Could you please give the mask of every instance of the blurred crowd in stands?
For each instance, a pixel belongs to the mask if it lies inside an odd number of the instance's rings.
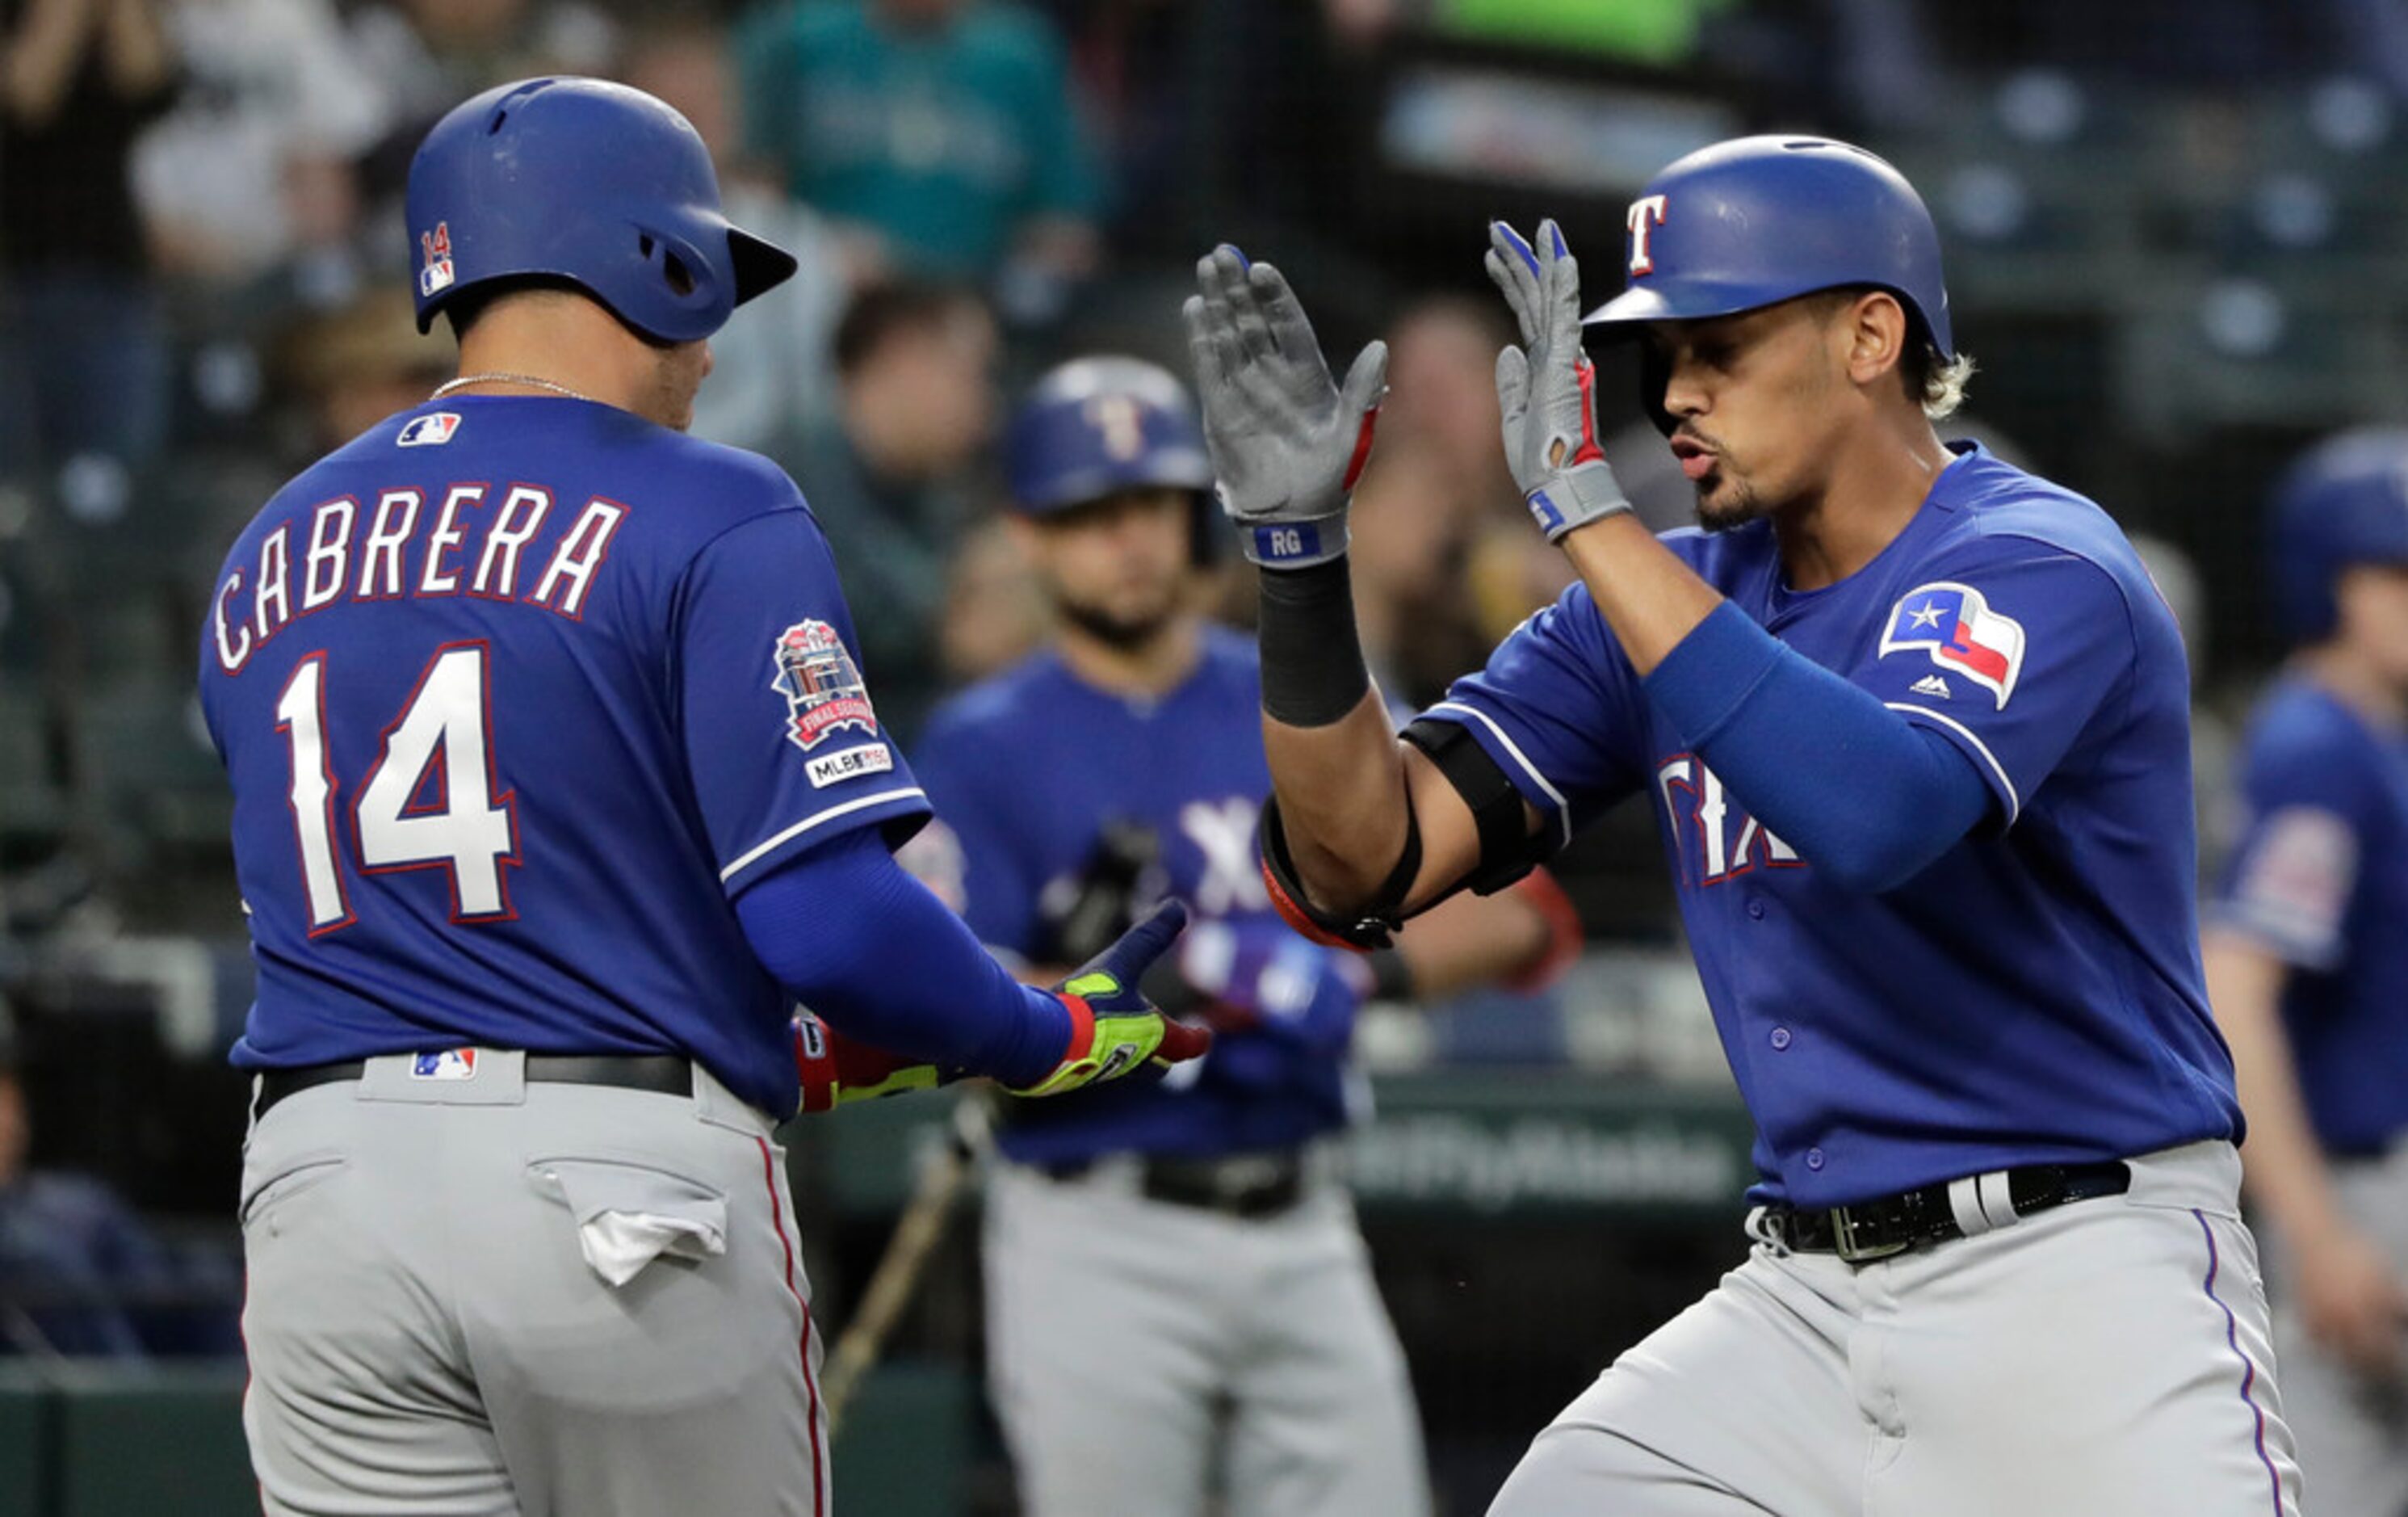
[[[450,377],[449,338],[414,331],[399,202],[412,149],[428,123],[475,90],[542,72],[596,73],[636,83],[683,109],[718,154],[733,219],[797,253],[803,271],[724,329],[695,430],[772,455],[798,479],[836,547],[882,714],[906,737],[938,694],[1028,649],[1043,612],[994,513],[993,436],[1024,380],[1074,352],[1128,352],[1185,368],[1175,311],[1195,255],[1226,239],[1287,269],[1335,352],[1383,333],[1395,347],[1380,450],[1358,500],[1356,573],[1386,683],[1423,701],[1564,584],[1565,567],[1529,529],[1496,444],[1493,356],[1507,334],[1478,270],[1488,215],[1562,217],[1598,298],[1615,286],[1624,202],[1648,171],[1694,145],[1747,129],[1826,129],[1881,146],[1924,186],[1947,238],[1959,334],[1983,364],[1970,413],[2145,530],[2218,611],[2208,668],[2263,669],[2249,567],[2258,482],[2305,434],[2378,414],[2408,333],[2408,208],[2393,189],[2408,152],[2408,0],[2151,0],[2113,7],[2035,0],[0,0],[0,993],[18,1002],[22,1034],[0,1045],[0,1288],[38,1271],[53,1315],[0,1319],[0,1351],[208,1348],[208,1331],[74,1310],[76,1281],[177,1279],[176,1255],[102,1192],[26,1169],[24,1069],[56,1070],[48,1109],[123,1093],[75,1073],[93,1016],[158,1017],[171,1063],[209,1068],[208,1100],[238,1088],[212,1063],[241,1016],[243,932],[223,840],[227,802],[189,700],[204,594],[226,541],[285,476]],[[1568,873],[1599,940],[1663,942],[1672,930],[1648,819],[1634,811],[1585,843]],[[1686,492],[1629,397],[1616,463],[1652,521],[1684,520]],[[113,1154],[146,1208],[219,1216],[223,1195],[179,1193],[182,1141],[171,1134]]]

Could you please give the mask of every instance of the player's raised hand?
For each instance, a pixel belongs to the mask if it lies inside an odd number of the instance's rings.
[[[1061,1063],[1042,1080],[1011,1092],[1023,1096],[1049,1096],[1134,1075],[1157,1079],[1175,1064],[1202,1056],[1211,1045],[1211,1032],[1168,1018],[1146,1000],[1138,987],[1147,968],[1173,944],[1186,922],[1186,907],[1173,900],[1159,906],[1094,961],[1052,990],[1069,1011],[1073,1024],[1070,1044]]]
[[[1582,348],[1578,265],[1552,220],[1540,223],[1537,247],[1504,222],[1493,223],[1485,267],[1513,311],[1523,341],[1499,354],[1497,374],[1507,460],[1537,522],[1552,543],[1582,526],[1631,509],[1606,460],[1599,439],[1594,392],[1595,370]]]
[[[1360,352],[1341,383],[1334,383],[1311,325],[1284,278],[1268,263],[1250,263],[1233,247],[1224,245],[1197,263],[1198,292],[1182,307],[1197,377],[1197,392],[1220,502],[1236,524],[1247,556],[1270,568],[1298,568],[1334,558],[1345,550],[1347,498],[1369,455],[1378,409],[1385,389],[1386,346],[1376,340]]]

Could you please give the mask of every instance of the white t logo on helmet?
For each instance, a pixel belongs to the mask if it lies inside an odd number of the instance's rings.
[[[1654,267],[1650,248],[1652,229],[1665,223],[1668,198],[1665,195],[1653,195],[1634,201],[1629,208],[1627,222],[1630,237],[1629,273],[1635,277],[1652,272]]]

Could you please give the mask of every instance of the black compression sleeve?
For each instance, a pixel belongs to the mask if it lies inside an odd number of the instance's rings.
[[[1326,562],[1294,570],[1265,570],[1260,575],[1258,638],[1261,654],[1263,706],[1268,715],[1289,727],[1311,728],[1335,724],[1356,707],[1371,686],[1354,618],[1349,565],[1343,555]]]

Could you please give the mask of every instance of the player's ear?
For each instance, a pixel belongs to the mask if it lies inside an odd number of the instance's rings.
[[[1844,344],[1846,368],[1851,381],[1860,387],[1871,385],[1896,370],[1904,358],[1912,326],[1901,302],[1886,290],[1866,290],[1842,309],[1840,339]]]

